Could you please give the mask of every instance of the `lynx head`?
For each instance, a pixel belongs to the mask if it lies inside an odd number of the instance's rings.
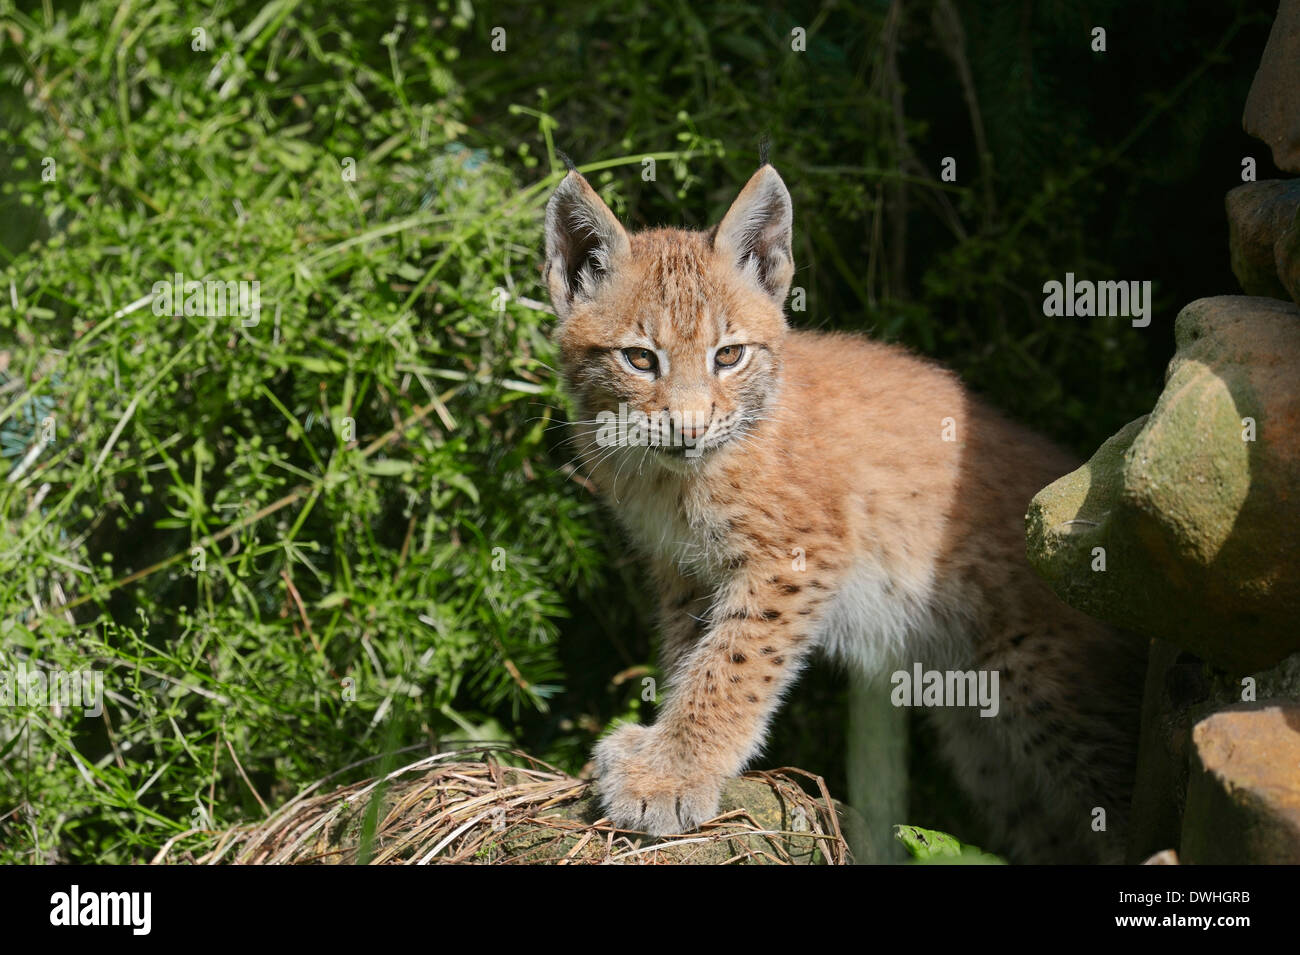
[[[651,422],[650,457],[678,471],[749,431],[760,420],[777,389],[786,326],[782,307],[793,275],[791,243],[792,207],[788,191],[774,168],[765,164],[750,179],[718,226],[707,232],[658,229],[629,234],[584,178],[575,169],[559,184],[546,209],[546,280],[560,323],[557,332],[564,376],[584,422],[592,425],[602,413],[641,415]]]

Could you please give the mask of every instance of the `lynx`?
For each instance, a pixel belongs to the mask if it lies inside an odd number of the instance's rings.
[[[791,330],[783,310],[793,275],[791,198],[778,172],[764,161],[716,227],[704,233],[665,228],[629,233],[577,170],[571,168],[546,206],[544,275],[556,313],[562,375],[578,413],[572,432],[583,467],[651,571],[658,602],[665,690],[654,725],[624,725],[598,742],[594,762],[603,808],[617,826],[658,836],[692,829],[716,815],[721,785],[758,755],[778,705],[815,649],[878,677],[922,663],[925,669],[997,671],[998,709],[992,719],[967,706],[927,709],[955,777],[987,820],[990,844],[1016,861],[1119,861],[1135,756],[1143,652],[1134,644],[1058,601],[1025,558],[1024,515],[1032,494],[1076,465],[1065,452],[982,403],[950,372],[901,348],[850,335]],[[626,440],[610,422],[631,412],[645,425],[637,440]]]

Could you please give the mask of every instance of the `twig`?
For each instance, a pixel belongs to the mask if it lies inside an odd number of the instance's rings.
[[[266,815],[270,818],[271,812],[251,782],[228,738],[225,743],[234,761],[238,771]]]

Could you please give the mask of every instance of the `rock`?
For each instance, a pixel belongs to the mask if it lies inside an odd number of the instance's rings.
[[[1300,304],[1300,209],[1298,209],[1290,224],[1281,234],[1274,245],[1275,267],[1278,278],[1292,300]]]
[[[1300,0],[1282,0],[1247,99],[1243,121],[1245,131],[1268,144],[1272,151],[1275,166],[1294,172],[1300,172]]]
[[[1144,637],[1162,638],[1238,675],[1271,666],[1300,646],[1300,444],[1300,307],[1272,299],[1233,296],[1201,299],[1185,307],[1176,321],[1177,352],[1168,369],[1164,391],[1150,415],[1134,421],[1102,445],[1090,462],[1036,494],[1026,518],[1029,560],[1066,603]]]
[[[790,864],[847,864],[851,859],[840,826],[843,807],[827,798],[813,798],[794,779],[797,770],[749,773],[724,783],[719,816],[692,833],[658,840],[613,828],[602,816],[592,784],[537,765],[502,766],[500,758],[536,763],[522,754],[493,751],[481,759],[465,760],[475,752],[436,754],[377,779],[365,780],[318,795],[313,786],[260,823],[235,827],[193,847],[169,844],[152,860],[156,863],[187,861],[202,864],[353,864],[363,860],[372,864],[475,863],[496,864],[598,863],[719,864],[736,862]]]
[[[1180,865],[1178,854],[1172,849],[1165,849],[1152,855],[1143,862],[1144,865]]]
[[[1128,830],[1127,861],[1135,865],[1163,848],[1179,844],[1183,828],[1183,808],[1186,800],[1193,726],[1215,713],[1248,702],[1288,704],[1300,699],[1300,653],[1291,655],[1276,666],[1236,679],[1206,665],[1201,659],[1163,640],[1153,640],[1150,648],[1136,777]]]
[[[1187,864],[1300,864],[1300,703],[1219,712],[1197,724],[1193,732],[1193,755],[1180,854]]]
[[[492,861],[534,864],[557,861],[571,853],[571,862],[639,861],[660,864],[716,865],[731,862],[824,864],[828,858],[819,850],[836,841],[814,838],[814,830],[821,832],[817,811],[795,802],[769,783],[747,776],[725,782],[719,809],[720,818],[731,813],[743,814],[745,823],[743,827],[705,826],[700,832],[658,841],[643,836],[630,846],[617,846],[612,853],[605,841],[608,833],[591,828],[601,816],[595,795],[589,794],[569,806],[559,807],[515,829],[500,842],[500,856]],[[796,834],[787,835],[755,834],[759,832]],[[590,832],[600,838],[585,838]]]
[[[1300,270],[1300,258],[1291,254],[1290,242],[1282,242],[1282,235],[1293,228],[1300,205],[1300,180],[1267,180],[1243,184],[1228,192],[1225,203],[1229,226],[1229,240],[1232,270],[1247,295],[1287,298],[1293,296],[1279,276]]]

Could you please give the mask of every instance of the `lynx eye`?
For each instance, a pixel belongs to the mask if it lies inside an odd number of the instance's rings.
[[[736,365],[740,360],[744,353],[744,345],[730,345],[719,349],[715,354],[715,362],[718,367],[728,367]]]
[[[635,347],[623,349],[622,353],[627,362],[634,368],[640,371],[654,371],[658,364],[656,354],[648,349]]]

